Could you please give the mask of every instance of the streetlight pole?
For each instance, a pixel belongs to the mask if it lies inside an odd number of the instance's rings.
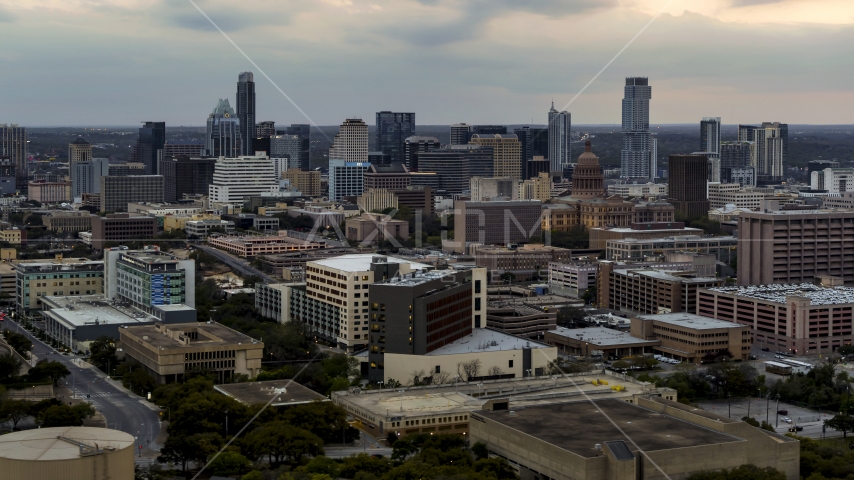
[[[731,418],[731,397],[728,393],[727,397],[728,403],[728,418]]]
[[[228,415],[229,411],[227,408],[224,410],[225,416],[225,429],[226,437],[228,437]]]
[[[777,398],[776,410],[775,419],[775,428],[779,427],[778,426],[779,416],[779,404],[780,396],[778,393]]]

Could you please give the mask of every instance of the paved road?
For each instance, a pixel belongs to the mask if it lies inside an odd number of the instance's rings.
[[[149,408],[148,403],[121,387],[119,382],[107,379],[105,374],[94,368],[80,368],[75,362],[79,357],[62,355],[54,352],[53,348],[44,343],[7,317],[3,327],[26,335],[33,343],[33,352],[38,358],[62,362],[72,374],[64,380],[78,397],[90,395],[89,399],[95,408],[103,414],[106,419],[108,427],[123,431],[137,437],[138,446],[142,446],[142,453],[137,447],[137,455],[149,456],[156,455],[161,447],[155,442],[160,430],[159,412]]]
[[[233,269],[235,273],[244,277],[252,275],[260,277],[265,284],[280,282],[269,276],[263,272],[252,267],[245,259],[239,258],[207,245],[198,244],[194,244],[193,247],[198,248],[212,255]]]

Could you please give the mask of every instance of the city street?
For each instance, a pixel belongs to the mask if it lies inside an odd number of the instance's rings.
[[[137,438],[137,455],[150,456],[157,455],[160,447],[156,442],[160,429],[158,409],[121,386],[120,382],[108,379],[106,375],[95,368],[80,368],[76,362],[82,362],[79,357],[59,354],[51,347],[41,341],[15,322],[7,317],[2,328],[26,335],[33,344],[32,352],[39,360],[44,359],[61,362],[72,373],[62,384],[72,390],[77,398],[88,399],[96,409],[104,415],[108,427],[126,432]]]

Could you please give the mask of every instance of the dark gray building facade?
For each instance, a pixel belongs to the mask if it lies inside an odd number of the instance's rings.
[[[240,121],[241,155],[254,155],[253,139],[255,138],[256,105],[254,75],[252,72],[243,72],[239,74],[236,101],[237,115]]]
[[[390,163],[400,163],[405,162],[405,139],[414,135],[415,129],[415,113],[402,113],[386,111],[376,112],[376,150],[381,151],[390,156]]]

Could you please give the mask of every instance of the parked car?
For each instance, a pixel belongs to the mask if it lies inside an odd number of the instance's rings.
[[[791,419],[787,417],[783,417],[782,420],[787,423],[791,424],[792,422],[792,420]]]
[[[793,426],[788,429],[789,432],[798,432],[803,430],[803,427],[801,426]]]
[[[762,350],[760,351],[769,352],[770,350],[770,348],[766,347],[764,347],[760,349]]]
[[[785,415],[784,416],[788,414],[788,411],[785,409],[781,409],[777,411],[777,414],[781,415]]]

